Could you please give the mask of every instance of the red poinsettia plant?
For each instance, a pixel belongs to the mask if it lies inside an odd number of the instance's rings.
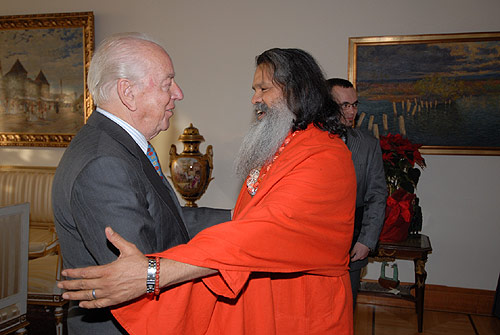
[[[421,230],[422,222],[422,215],[418,197],[414,193],[421,174],[420,170],[415,165],[423,169],[426,165],[424,159],[419,152],[420,144],[414,144],[406,138],[399,134],[389,134],[386,136],[380,136],[380,143],[382,151],[382,156],[389,195],[387,201],[385,221],[380,238],[381,241],[395,242],[406,239],[408,233],[416,233]]]

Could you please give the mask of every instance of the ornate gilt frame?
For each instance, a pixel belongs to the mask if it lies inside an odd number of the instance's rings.
[[[358,48],[365,46],[384,46],[405,45],[424,44],[431,45],[441,43],[454,43],[455,46],[465,45],[466,43],[492,41],[500,44],[500,32],[483,32],[479,33],[434,34],[422,35],[388,36],[356,37],[349,38],[348,75],[349,80],[357,87],[358,70]],[[437,154],[441,155],[445,154],[458,155],[500,155],[500,147],[476,146],[455,146],[427,145],[423,145],[420,150],[422,154]],[[359,91],[360,87],[357,88],[360,95],[364,94]],[[381,61],[379,58],[373,62]],[[494,136],[500,136],[499,132]],[[476,130],[480,132],[481,128]]]
[[[45,29],[48,31],[54,31],[58,29],[71,28],[81,28],[82,38],[82,45],[83,73],[80,75],[83,82],[83,106],[80,105],[83,110],[83,121],[79,127],[83,126],[92,111],[93,103],[90,95],[86,86],[86,79],[92,54],[94,47],[94,19],[93,12],[75,12],[71,13],[61,13],[7,16],[0,16],[0,31],[11,31],[18,30],[22,34],[24,31],[27,35],[30,30],[39,29]],[[64,147],[68,145],[76,133],[59,133],[50,128],[47,133],[39,131],[32,131],[28,128],[3,132],[0,128],[0,146],[23,146],[46,147]],[[50,108],[55,111],[56,105],[59,109],[59,102],[52,102]],[[3,76],[8,69],[3,69],[4,73],[0,73],[0,80],[3,80]],[[39,50],[29,50],[35,56]],[[66,44],[62,44],[61,49],[65,50]],[[21,108],[26,109],[26,103]],[[63,39],[60,43],[66,43]],[[30,73],[31,78],[34,75]],[[44,99],[39,98],[39,101]]]

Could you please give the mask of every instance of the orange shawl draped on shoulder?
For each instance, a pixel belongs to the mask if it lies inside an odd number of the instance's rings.
[[[205,229],[189,242],[158,254],[159,256],[186,263],[219,270],[218,274],[172,287],[162,292],[158,300],[143,297],[113,311],[114,316],[130,334],[352,334],[352,299],[348,272],[349,250],[352,238],[355,206],[356,179],[350,153],[340,138],[310,126],[292,139],[268,172],[255,195],[251,198],[244,184],[237,201],[233,220]]]

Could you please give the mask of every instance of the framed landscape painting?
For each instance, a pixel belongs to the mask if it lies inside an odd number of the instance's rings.
[[[6,16],[0,16],[0,146],[33,146],[62,147],[67,146],[77,131],[81,128],[92,111],[92,102],[86,86],[86,78],[94,45],[94,18],[92,12],[67,13]]]
[[[348,77],[356,87],[360,101],[357,126],[361,128],[365,128],[377,135],[395,134],[399,133],[405,136],[414,143],[422,144],[420,151],[426,154],[500,155],[500,32],[366,37],[349,37],[349,62]]]

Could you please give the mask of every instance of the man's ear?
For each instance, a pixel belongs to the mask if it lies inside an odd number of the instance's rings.
[[[117,85],[117,93],[123,105],[127,107],[129,110],[134,111],[136,110],[136,106],[134,92],[134,88],[130,80],[122,78],[118,80]]]

